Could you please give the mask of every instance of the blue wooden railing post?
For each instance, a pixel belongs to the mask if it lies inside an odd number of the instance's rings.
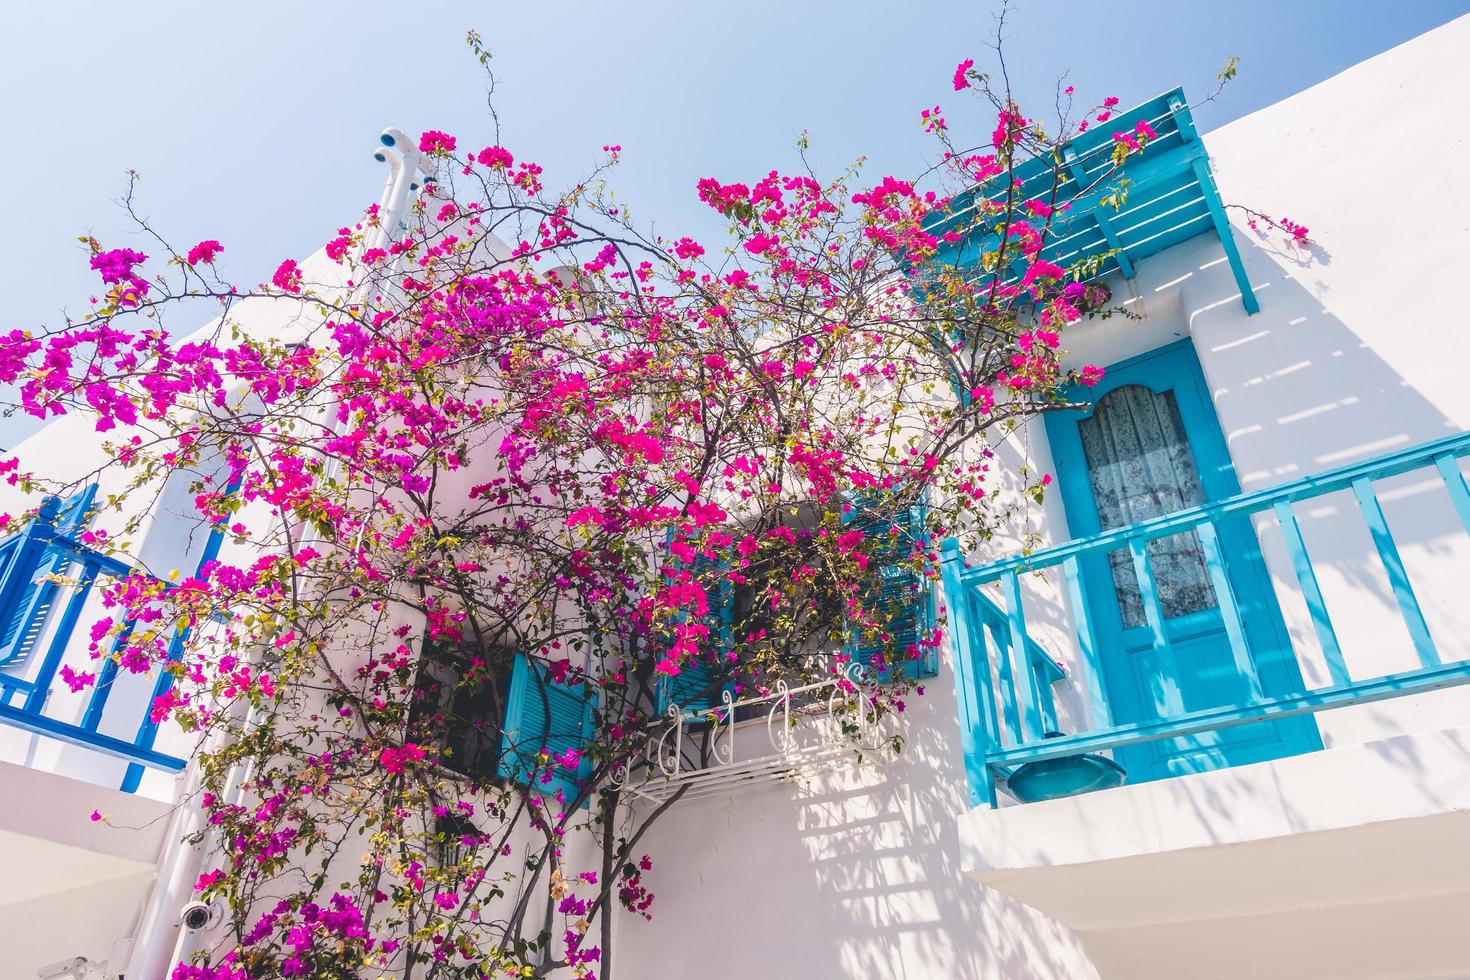
[[[168,647],[164,664],[160,665],[159,671],[147,708],[134,739],[134,744],[144,749],[151,749],[156,741],[158,725],[152,718],[152,705],[172,688],[176,678],[170,666],[181,659],[191,631],[187,627],[176,629]],[[217,560],[222,547],[227,518],[220,518],[213,523],[196,567],[196,573],[200,579],[207,582],[210,578],[211,564]],[[135,792],[141,781],[144,767],[133,762],[126,771],[120,788],[125,792]],[[235,494],[241,485],[237,478],[227,485],[224,492],[227,496]]]
[[[1352,481],[1352,489],[1371,534],[1412,641],[1424,667],[1439,666],[1440,659],[1406,570],[1369,476],[1363,476]]]
[[[1172,650],[1165,631],[1164,615],[1146,550],[1147,538],[1135,536],[1128,541],[1146,620],[1151,634],[1156,670],[1152,678],[1154,709],[1158,717],[1167,717],[1183,713],[1183,702]]]
[[[1038,740],[1046,733],[1043,721],[1042,699],[1036,671],[1026,646],[1027,633],[1018,571],[1013,571],[1005,579],[1009,640],[1007,653],[1017,678],[1017,693],[1021,708],[1021,726],[1018,741],[1027,742]]]
[[[81,566],[71,585],[73,591],[60,615],[44,624],[45,632],[36,637],[50,636],[34,676],[28,679],[0,674],[0,724],[118,758],[134,764],[178,773],[184,766],[184,760],[154,751],[151,746],[103,735],[98,730],[118,665],[110,659],[102,667],[99,686],[92,692],[80,723],[66,722],[45,713],[51,688],[68,652],[73,652],[80,618],[98,578],[103,575],[123,577],[135,571],[123,561],[92,551],[64,534],[46,533],[55,528],[49,520],[38,528],[39,533],[26,537],[18,535],[3,546],[9,550],[11,580],[29,584],[26,576],[17,577],[14,563],[22,545],[40,543],[39,551],[20,556],[30,565],[32,575],[41,568],[64,569],[70,564]],[[134,626],[129,622],[114,647],[114,655]],[[12,603],[24,603],[25,589],[16,589]],[[25,695],[20,704],[10,703],[16,693]]]
[[[113,642],[110,654],[104,658],[80,723],[83,729],[90,732],[97,732],[119,672],[119,661],[122,652],[129,643],[136,624],[132,619],[125,623]]]
[[[84,561],[82,572],[78,578],[72,594],[55,629],[46,653],[32,682],[33,686],[22,706],[24,711],[40,713],[44,708],[50,686],[59,668],[73,637],[74,631],[100,569],[96,562]]]
[[[1215,593],[1237,674],[1246,683],[1249,703],[1260,702],[1264,696],[1254,662],[1246,642],[1242,619],[1226,569],[1216,530],[1213,524],[1206,522],[1196,528],[1206,565]]]
[[[1448,452],[1434,457],[1434,462],[1454,506],[1468,533],[1470,533],[1470,491],[1467,487],[1466,481],[1458,463],[1458,457]]]
[[[1065,560],[1064,571],[1068,596],[1072,609],[1080,655],[1086,674],[1084,681],[1090,709],[1092,725],[1096,730],[1112,726],[1112,716],[1106,700],[1101,656],[1087,601],[1083,591],[1080,559],[1075,555]]]
[[[996,735],[998,742],[1004,742],[1008,739],[1013,742],[1023,741],[1023,725],[1018,705],[1017,686],[1011,660],[1009,656],[1010,640],[1009,627],[1005,618],[986,621],[982,619],[984,633],[989,635],[992,642],[990,649],[995,650],[995,665],[1000,717]]]
[[[1332,681],[1338,685],[1350,684],[1352,679],[1347,667],[1318,582],[1290,501],[1278,501],[1273,507],[1305,601]]]
[[[983,624],[974,615],[973,607],[961,578],[963,559],[957,540],[949,539],[942,543],[942,572],[949,623],[961,736],[971,806],[984,804],[993,807],[997,804],[995,778],[988,764],[988,755],[993,747],[998,747],[996,735],[996,717],[988,660],[986,656]]]

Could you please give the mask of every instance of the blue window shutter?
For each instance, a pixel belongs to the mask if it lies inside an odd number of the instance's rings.
[[[0,545],[0,561],[5,569],[4,577],[18,576],[24,583],[5,609],[0,609],[0,666],[22,664],[36,648],[50,611],[57,598],[58,586],[44,577],[53,574],[64,575],[71,562],[64,552],[48,549],[34,538],[56,536],[74,538],[90,521],[97,485],[93,484],[60,503],[48,527],[29,529]]]
[[[708,711],[723,704],[723,691],[733,690],[733,682],[718,683],[719,676],[725,672],[727,661],[726,656],[733,647],[734,587],[727,577],[728,563],[724,559],[714,560],[700,553],[687,567],[692,574],[707,583],[718,573],[717,585],[713,590],[707,589],[708,613],[702,620],[709,630],[708,639],[701,644],[700,654],[702,662],[684,662],[678,675],[659,677],[655,686],[655,713],[665,716],[673,705],[684,711]],[[682,563],[675,561],[675,567],[684,567]]]
[[[934,600],[928,579],[901,564],[911,549],[913,540],[924,533],[925,509],[922,504],[914,504],[892,518],[877,518],[859,495],[852,496],[842,522],[886,543],[870,552],[870,572],[877,578],[864,592],[864,605],[882,616],[892,643],[885,643],[878,633],[849,625],[843,651],[850,661],[860,664],[872,679],[880,682],[936,676],[938,672],[937,648],[922,643],[932,637],[936,621]],[[881,669],[872,670],[872,661],[881,654],[886,659]],[[899,529],[897,536],[889,533],[895,523]]]
[[[98,488],[98,484],[92,484],[72,496],[61,504],[54,522],[56,534],[67,537],[74,537],[88,525],[93,515],[93,505]]]
[[[593,700],[586,694],[584,683],[557,683],[547,676],[545,666],[522,654],[517,654],[514,659],[508,691],[501,756],[497,772],[502,777],[549,794],[562,790],[568,802],[575,798],[592,770],[592,763],[584,756],[575,772],[570,772],[553,761],[541,761],[542,754],[561,755],[572,748],[584,753],[594,736]]]

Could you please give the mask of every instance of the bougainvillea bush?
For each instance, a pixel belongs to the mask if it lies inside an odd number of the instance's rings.
[[[86,543],[131,558],[126,542],[168,480],[192,486],[199,527],[224,535],[220,557],[175,576],[151,568],[109,585],[110,616],[92,630],[93,652],[129,671],[173,674],[152,715],[201,734],[197,765],[206,849],[197,895],[224,908],[226,926],[175,977],[536,976],[611,976],[613,915],[654,916],[657,857],[644,852],[644,831],[680,797],[651,808],[617,788],[647,776],[646,738],[668,719],[660,690],[699,677],[740,697],[825,678],[866,688],[865,712],[898,712],[923,690],[899,667],[933,655],[943,632],[890,633],[893,608],[872,585],[879,563],[935,578],[938,539],[976,540],[1042,490],[1042,476],[996,473],[988,444],[1101,372],[1059,366],[1066,325],[1107,311],[1107,290],[1038,256],[1077,189],[1058,162],[1055,197],[1022,199],[1005,190],[1019,163],[1047,159],[1083,125],[1105,125],[1116,99],[1086,105],[1065,93],[1060,117],[1038,122],[967,62],[954,71],[953,91],[985,99],[996,125],[970,149],[954,141],[938,106],[920,115],[945,161],[922,180],[805,170],[691,179],[690,191],[724,220],[727,238],[653,237],[614,204],[607,185],[619,148],[585,181],[559,192],[543,187],[540,167],[472,134],[423,133],[419,147],[432,174],[398,229],[378,205],[336,232],[316,260],[286,261],[259,287],[230,284],[215,270],[229,247],[211,239],[177,250],[147,225],[139,248],[87,242],[100,286],[87,314],[54,329],[12,330],[0,345],[0,371],[33,416],[85,415],[108,444],[109,507],[126,527]],[[536,741],[506,727],[507,694],[520,672],[550,714],[569,697],[591,707],[575,739]],[[38,459],[6,460],[8,478],[30,492],[67,492]],[[1116,137],[1114,167],[1149,148],[1142,128]],[[861,671],[849,669],[843,643],[856,635],[878,651]],[[250,327],[272,303],[289,310],[268,333]],[[65,676],[78,691],[95,683],[101,666]],[[734,591],[738,618],[714,616]],[[922,527],[897,519],[922,502]],[[980,181],[991,195],[953,196]]]

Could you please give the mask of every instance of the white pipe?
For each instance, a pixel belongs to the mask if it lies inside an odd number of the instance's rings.
[[[179,940],[181,910],[190,897],[206,857],[204,843],[189,844],[185,841],[205,828],[205,818],[201,808],[188,802],[201,788],[201,778],[197,764],[191,764],[180,777],[179,802],[172,816],[150,895],[140,918],[131,955],[123,975],[127,977],[164,977],[168,975]]]
[[[199,791],[201,782],[197,765],[191,764],[181,779],[181,790],[149,898],[139,919],[132,951],[124,976],[152,979],[166,977],[180,960],[202,946],[208,929],[193,934],[183,931],[179,918],[208,857],[220,845],[217,832],[196,845],[184,842],[206,828],[202,808],[184,803]],[[398,129],[385,130],[383,134],[395,136],[394,145],[386,145],[373,155],[388,166],[388,174],[379,203],[379,226],[369,240],[370,247],[385,247],[396,235],[420,167],[421,154]],[[236,766],[227,780],[226,802],[236,802],[246,777],[242,766]],[[329,406],[326,426],[329,432],[335,432],[336,422]],[[360,301],[368,286],[359,284],[354,301]],[[253,723],[254,709],[246,715],[246,725]],[[332,464],[329,460],[327,476],[331,476]],[[399,142],[412,152],[402,152]]]
[[[388,236],[385,225],[385,218],[403,171],[403,158],[396,150],[386,147],[375,152],[374,157],[388,165],[388,174],[379,204],[378,213],[379,224],[371,232],[366,241],[368,247],[383,247],[386,243]]]

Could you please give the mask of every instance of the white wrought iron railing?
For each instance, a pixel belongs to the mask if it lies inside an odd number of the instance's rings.
[[[718,706],[698,710],[670,706],[668,724],[649,739],[641,762],[613,771],[611,785],[643,799],[660,802],[682,791],[682,799],[714,795],[743,784],[790,779],[868,762],[888,763],[900,748],[905,729],[902,718],[867,694],[861,666],[850,665],[846,674],[791,688],[782,680],[764,695],[736,698],[726,689]]]

